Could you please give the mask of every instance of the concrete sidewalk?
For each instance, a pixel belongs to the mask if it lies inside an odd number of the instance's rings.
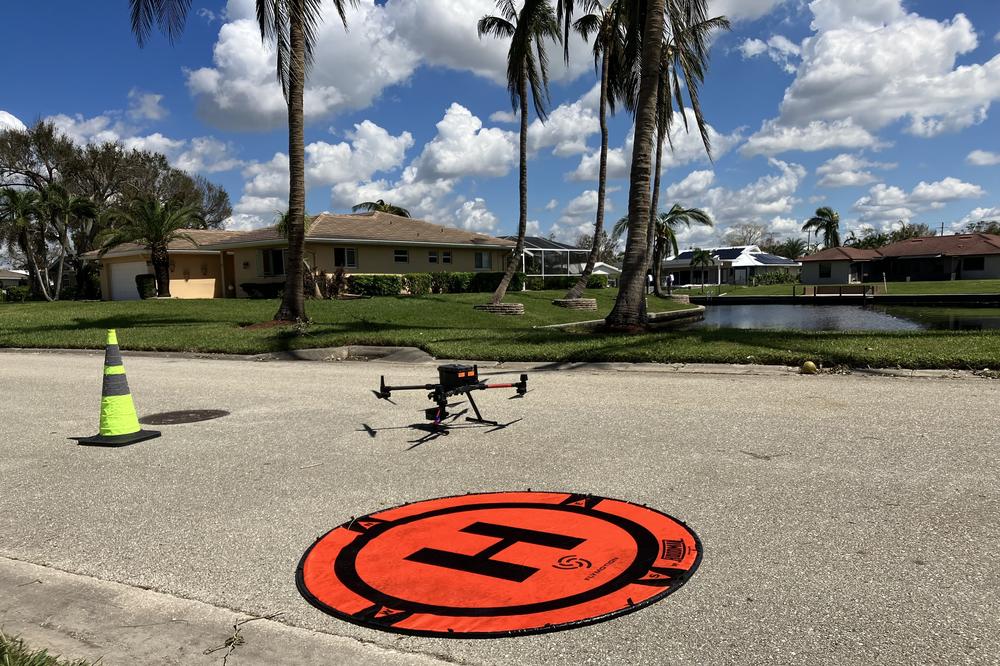
[[[180,603],[196,603],[208,621],[158,658],[191,657],[226,640],[237,617],[277,617],[243,625],[249,646],[257,631],[298,646],[292,664],[435,659],[474,664],[687,664],[1000,663],[1000,502],[995,481],[1000,473],[1000,383],[984,379],[916,379],[858,375],[807,377],[784,371],[688,372],[679,367],[597,366],[534,372],[524,401],[488,395],[479,404],[490,418],[521,421],[494,434],[464,430],[412,449],[413,431],[384,429],[373,439],[361,427],[404,426],[422,419],[423,395],[399,395],[397,407],[372,398],[380,373],[401,384],[431,381],[434,367],[377,363],[256,363],[129,356],[124,359],[140,414],[187,409],[224,409],[232,415],[214,421],[163,427],[164,437],[120,450],[80,447],[66,438],[96,432],[102,363],[99,354],[0,353],[0,385],[6,387],[0,436],[0,556],[92,578],[128,586],[104,598],[123,608],[113,624],[142,625],[144,587]],[[294,586],[295,565],[315,538],[349,518],[412,501],[448,495],[523,488],[582,492],[647,504],[688,522],[705,544],[705,559],[692,580],[676,594],[639,612],[577,630],[497,640],[428,639],[387,634],[340,622],[305,603]],[[46,648],[44,583],[15,587],[38,576],[7,561],[0,582],[0,612]],[[91,615],[65,624],[94,644],[118,644]],[[518,365],[483,372],[521,372]]]

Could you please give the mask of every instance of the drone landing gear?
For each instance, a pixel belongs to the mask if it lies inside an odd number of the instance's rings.
[[[483,418],[475,401],[473,398],[471,392],[466,395],[475,414],[475,418],[471,417],[466,417],[466,421],[488,425],[496,426],[501,425],[497,421],[485,419]]]

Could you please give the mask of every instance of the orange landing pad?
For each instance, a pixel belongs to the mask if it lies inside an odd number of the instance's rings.
[[[696,534],[682,522],[656,510],[618,500],[580,494],[547,492],[507,492],[439,498],[389,509],[349,521],[325,534],[304,554],[296,574],[299,590],[312,605],[341,619],[372,628],[408,634],[465,638],[506,636],[568,629],[609,619],[654,603],[681,587],[696,570],[703,552]]]

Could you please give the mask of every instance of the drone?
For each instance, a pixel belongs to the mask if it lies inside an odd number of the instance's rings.
[[[371,392],[379,399],[395,404],[391,399],[393,391],[424,390],[429,391],[427,398],[434,402],[434,406],[425,409],[424,414],[427,424],[418,424],[411,427],[428,432],[426,436],[417,441],[418,444],[441,435],[447,435],[449,429],[457,427],[448,423],[465,414],[469,410],[453,413],[448,410],[462,403],[450,403],[449,399],[460,396],[465,396],[476,417],[466,417],[466,421],[482,426],[492,426],[497,429],[505,428],[509,425],[484,418],[472,394],[477,391],[496,389],[515,389],[515,395],[511,399],[524,397],[529,391],[527,384],[528,378],[527,374],[521,374],[518,382],[508,383],[487,383],[480,379],[478,365],[446,364],[438,366],[439,382],[435,384],[427,384],[392,386],[386,384],[385,377],[381,375],[379,389]],[[377,430],[366,425],[365,429],[373,438]]]

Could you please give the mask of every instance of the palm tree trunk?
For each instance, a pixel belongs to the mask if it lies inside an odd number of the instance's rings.
[[[665,139],[665,135],[663,123],[658,123],[656,137],[655,169],[653,179],[653,185],[651,193],[650,220],[650,224],[647,233],[647,251],[651,257],[656,237],[656,218],[658,214],[659,199],[661,183],[661,169],[663,150],[663,143]],[[662,90],[657,93],[662,94]]]
[[[304,146],[304,102],[305,62],[305,39],[303,17],[298,10],[293,9],[289,18],[290,30],[290,73],[288,87],[289,162],[290,185],[288,221],[288,255],[285,263],[286,281],[282,302],[275,316],[276,321],[305,321],[303,273],[305,199]]]
[[[520,263],[523,252],[527,220],[527,144],[528,122],[528,94],[526,77],[522,77],[521,88],[519,92],[521,110],[519,151],[520,155],[520,168],[519,191],[520,200],[519,221],[517,241],[514,252],[509,261],[504,275],[492,297],[492,304],[497,305],[502,301],[515,272]]]
[[[166,246],[151,247],[151,261],[156,282],[157,290],[157,296],[160,297],[170,298],[170,294],[169,255]]]
[[[650,209],[650,174],[656,115],[656,98],[663,41],[664,17],[664,0],[648,0],[641,57],[641,75],[636,117],[635,137],[630,178],[628,235],[619,292],[615,305],[606,320],[607,327],[615,329],[631,329],[644,323],[645,296],[647,265],[647,239]]]
[[[601,144],[599,174],[598,195],[596,218],[591,250],[584,270],[577,282],[567,293],[565,299],[571,299],[580,298],[587,284],[595,266],[600,249],[604,223],[607,173],[607,159],[609,136],[606,113],[608,90],[609,49],[607,44],[603,50],[602,59],[600,90],[599,117],[601,136]]]
[[[652,253],[653,259],[654,293],[661,298],[666,298],[670,295],[664,292],[662,288],[662,268],[664,247],[664,243],[659,239],[655,241],[654,249]]]

